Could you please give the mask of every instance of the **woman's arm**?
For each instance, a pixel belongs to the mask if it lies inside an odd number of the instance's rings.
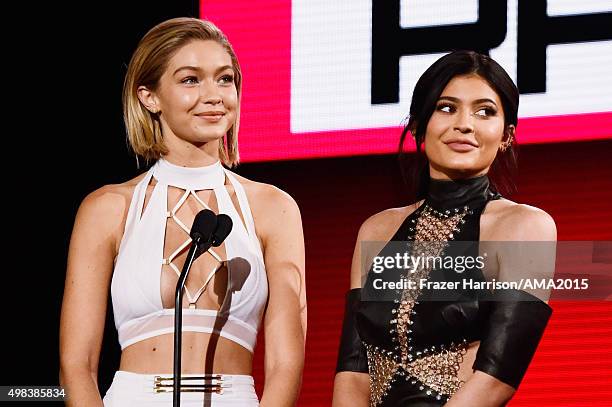
[[[372,258],[390,238],[398,223],[403,219],[404,214],[401,210],[393,209],[382,212],[371,217],[364,222],[359,230],[351,264],[350,285],[351,289],[361,288],[363,279],[369,269]],[[369,387],[369,377],[368,373],[347,370],[337,371],[334,382],[333,399],[332,406],[337,407],[367,407],[369,403],[370,392]],[[356,369],[352,361],[350,369]],[[347,313],[351,306],[347,305]],[[347,332],[349,336],[354,334]]]
[[[549,215],[538,209],[517,204],[511,211],[501,218],[494,226],[500,230],[495,235],[495,240],[502,243],[496,243],[499,247],[497,254],[499,269],[496,277],[497,281],[517,281],[523,278],[545,278],[554,276],[556,230],[555,223]],[[503,376],[512,377],[517,372],[504,372],[504,369],[520,369],[526,355],[504,355],[493,357],[485,357],[483,362],[493,374],[477,370],[445,405],[451,407],[457,406],[492,407],[503,406],[512,398],[516,390],[514,386],[499,379]],[[546,315],[546,310],[542,310],[543,303],[524,302],[523,307],[533,308],[534,314]],[[500,357],[514,361],[503,366],[487,366]],[[534,295],[533,300],[543,294],[535,291],[529,294],[512,293],[508,294],[524,296]],[[517,324],[510,329],[531,329],[528,324]],[[533,351],[540,337],[535,337],[533,347]],[[502,338],[498,338],[498,347],[504,342]],[[509,311],[507,307],[499,311],[503,313]],[[526,347],[525,352],[531,352],[531,347]],[[530,360],[532,355],[527,355],[526,359]],[[524,335],[531,336],[528,331]],[[494,306],[502,304],[491,303]],[[532,315],[525,315],[526,319]],[[537,336],[535,330],[532,335]],[[492,376],[496,373],[499,377]],[[494,336],[497,332],[491,332]]]
[[[65,388],[67,396],[66,406],[103,406],[97,384],[98,364],[104,328],[109,287],[115,253],[117,233],[122,233],[121,227],[125,208],[125,202],[122,196],[112,191],[112,187],[104,187],[85,198],[77,213],[70,244],[65,285],[60,324],[60,383]]]
[[[264,248],[264,255],[269,287],[269,297],[264,320],[265,346],[264,366],[265,370],[265,383],[261,403],[262,407],[278,407],[295,405],[299,394],[304,363],[304,353],[306,330],[306,301],[304,240],[300,213],[297,204],[290,196],[276,188],[266,185],[264,193],[258,195],[258,202],[266,202],[266,209],[260,213],[257,226]]]
[[[504,406],[511,399],[515,392],[514,388],[487,374],[476,370],[473,375],[466,382],[451,398],[445,405],[447,407],[463,407],[467,406],[480,407],[495,407]]]
[[[333,393],[333,407],[368,407],[370,394],[369,385],[369,375],[366,373],[343,371],[335,374]]]

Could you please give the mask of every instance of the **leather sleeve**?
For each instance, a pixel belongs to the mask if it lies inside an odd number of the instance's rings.
[[[345,311],[337,363],[336,372],[347,371],[359,372],[368,374],[367,354],[356,327],[356,312],[360,302],[361,296],[361,288],[348,290],[346,297],[346,302]]]
[[[484,372],[513,387],[518,388],[539,343],[552,312],[550,306],[531,294],[517,290],[498,290],[482,308],[488,308],[488,316],[485,320],[482,339],[472,369]]]

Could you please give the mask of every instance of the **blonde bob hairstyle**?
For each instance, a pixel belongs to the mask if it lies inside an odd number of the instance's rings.
[[[156,160],[168,152],[163,140],[159,115],[149,111],[140,101],[137,94],[138,87],[145,86],[155,92],[170,60],[180,48],[194,40],[212,40],[222,45],[231,57],[235,78],[238,101],[236,121],[228,131],[225,138],[219,144],[219,157],[226,166],[233,167],[239,162],[238,143],[238,133],[240,114],[241,83],[242,81],[241,70],[235,53],[227,38],[220,29],[210,22],[193,18],[175,18],[163,22],[151,29],[140,41],[129,63],[123,87],[123,112],[129,145],[137,156],[143,157],[145,161]]]

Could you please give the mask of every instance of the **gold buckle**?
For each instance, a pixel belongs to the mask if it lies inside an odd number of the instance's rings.
[[[197,392],[223,394],[225,388],[232,387],[229,383],[223,384],[224,379],[222,375],[206,375],[202,376],[181,376],[180,392]],[[154,393],[162,393],[173,392],[173,386],[174,382],[173,377],[158,376],[154,376]],[[193,382],[195,381],[200,381],[200,383],[184,383],[187,382]]]

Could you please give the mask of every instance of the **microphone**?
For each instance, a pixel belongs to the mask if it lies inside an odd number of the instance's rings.
[[[211,247],[217,247],[221,245],[223,241],[227,238],[232,229],[233,224],[232,220],[228,215],[224,214],[218,214],[216,221],[216,228],[211,237],[211,245],[199,245],[194,258],[197,258]]]
[[[189,271],[198,254],[208,250],[213,243],[213,235],[217,227],[217,215],[212,211],[208,209],[204,209],[198,213],[195,217],[190,233],[192,240],[192,244],[189,250],[176,286],[175,298],[174,327],[174,361],[173,384],[173,406],[180,407],[181,356],[182,350],[182,301],[184,288]]]
[[[224,214],[219,214],[217,217],[217,225],[215,230],[212,236],[212,246],[216,247],[220,246],[227,237],[231,231],[233,226],[232,219],[228,215]]]
[[[218,218],[216,214],[212,211],[208,209],[204,209],[199,212],[195,216],[192,227],[190,232],[190,236],[195,243],[199,245],[200,244],[205,243],[208,239],[212,238],[214,233],[217,228]]]

